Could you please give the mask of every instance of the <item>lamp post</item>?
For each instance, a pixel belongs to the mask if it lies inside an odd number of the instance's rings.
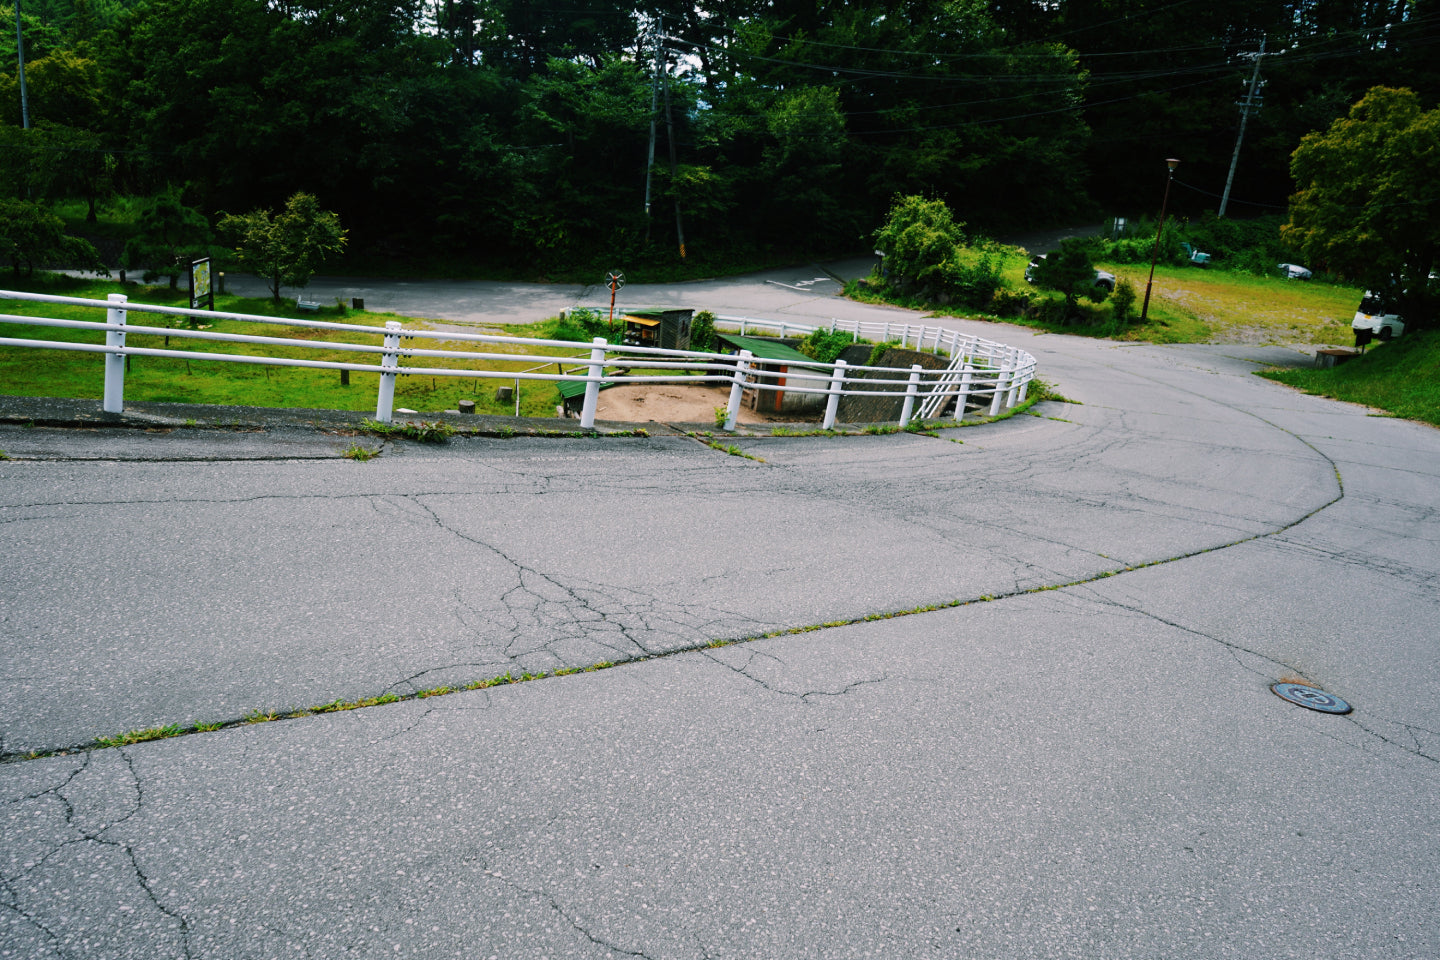
[[[1155,242],[1152,254],[1152,262],[1140,319],[1142,323],[1147,319],[1154,274],[1168,201],[1168,195],[1174,171],[1181,160],[1174,158],[1165,160],[1169,169]]]

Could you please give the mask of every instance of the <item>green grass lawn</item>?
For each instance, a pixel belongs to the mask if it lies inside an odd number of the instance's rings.
[[[1264,370],[1260,375],[1298,388],[1305,392],[1375,407],[1396,416],[1440,425],[1440,331],[1425,331],[1386,343],[1371,346],[1364,356],[1327,369]]]
[[[374,411],[380,375],[351,371],[348,385],[341,385],[340,372],[175,357],[132,357],[125,385],[126,401],[142,401]],[[103,394],[103,354],[0,346],[0,394],[99,399]],[[380,345],[384,337],[218,319],[207,328],[212,331],[301,339],[317,344],[317,348],[238,344],[171,337],[167,348],[183,352],[258,355],[340,362],[379,363],[376,356],[323,348],[325,343],[339,340]],[[515,414],[515,401],[498,401],[495,387],[515,384],[514,380],[401,375],[396,381],[395,406],[424,411],[455,409],[460,399],[474,400],[477,413]],[[104,310],[0,299],[0,313],[104,322]],[[103,332],[39,327],[0,321],[0,337],[104,344]],[[521,416],[552,417],[560,396],[553,380],[519,382]],[[579,343],[572,351],[443,341],[409,341],[417,348],[493,353],[541,353],[561,360],[587,352]],[[28,284],[26,289],[102,301],[108,293],[121,291],[119,284],[51,278]],[[380,327],[388,320],[400,320],[407,329],[433,329],[437,322],[391,314],[352,312],[338,306],[320,310],[317,319]],[[514,362],[417,357],[402,360],[402,366],[483,369],[514,372],[535,368],[538,361],[528,358]],[[261,316],[296,317],[292,302],[219,296],[217,310]],[[123,289],[132,302],[188,306],[185,291],[130,285]],[[132,312],[127,317],[132,326],[185,327],[185,319]],[[127,334],[128,347],[166,348],[164,335]],[[548,329],[523,325],[494,331],[528,337],[549,337]],[[556,365],[537,372],[558,373]]]
[[[1093,314],[1092,322],[1063,324],[1019,316],[989,314],[964,306],[946,305],[900,297],[852,283],[846,293],[858,300],[893,303],[938,315],[994,320],[1052,331],[1124,340],[1169,343],[1204,342],[1285,343],[1348,345],[1354,341],[1349,325],[1363,292],[1360,288],[1317,281],[1292,281],[1282,278],[1189,266],[1157,265],[1146,323],[1115,324],[1107,305],[1092,306],[1081,301],[1083,308]],[[1060,292],[1038,290],[1023,279],[1029,255],[1014,247],[1001,247],[997,253],[1004,290],[1060,300]],[[1096,265],[1131,283],[1136,292],[1135,315],[1139,315],[1150,273],[1150,264],[1114,264],[1102,262]],[[961,250],[961,260],[971,264],[979,258],[977,250]]]

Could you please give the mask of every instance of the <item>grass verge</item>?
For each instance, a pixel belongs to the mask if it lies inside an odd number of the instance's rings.
[[[307,340],[315,347],[236,344],[153,334],[127,334],[127,346],[175,350],[181,357],[129,357],[125,387],[126,400],[352,411],[373,410],[379,381],[378,356],[326,349],[326,344],[342,341],[380,346],[383,337],[215,318],[207,327],[208,331]],[[100,355],[60,350],[0,346],[0,383],[9,395],[97,399],[103,394],[103,361]],[[515,400],[498,400],[496,386],[516,386],[514,380],[401,375],[395,384],[395,407],[423,410],[457,409],[460,399],[475,401],[477,414],[515,415]],[[8,282],[8,288],[103,301],[109,293],[124,292],[132,302],[187,307],[189,298],[184,290],[46,275],[22,283]],[[354,312],[339,302],[301,318],[290,301],[218,296],[216,310],[285,319],[314,319],[380,327],[388,320],[400,320],[407,329],[433,329],[434,321],[383,313]],[[377,364],[377,373],[310,369],[192,359],[185,354],[214,353]],[[556,366],[546,364],[544,372],[557,373],[584,349],[483,345],[440,340],[408,342],[429,349],[494,353],[539,353],[556,357]],[[101,309],[0,299],[0,314],[104,322]],[[0,337],[103,344],[103,333],[88,330],[38,327],[0,321]],[[520,416],[539,418],[553,417],[560,396],[554,381],[519,381]],[[513,373],[536,368],[535,359],[483,361],[439,357],[419,360],[425,366]],[[185,318],[130,312],[130,324],[176,330],[187,325]],[[493,331],[527,337],[548,337],[558,320],[543,324],[496,327]]]
[[[1260,371],[1259,375],[1297,388],[1306,393],[1375,407],[1395,416],[1440,425],[1440,331],[1423,331],[1385,344],[1373,345],[1363,356],[1331,368],[1270,370]]]
[[[1094,318],[1088,322],[1058,323],[1032,317],[996,313],[895,295],[868,282],[854,281],[847,286],[846,295],[861,302],[886,303],[945,316],[1003,322],[1052,332],[1120,340],[1162,343],[1225,342],[1345,344],[1351,341],[1350,323],[1362,292],[1359,288],[1320,281],[1303,282],[1242,272],[1160,264],[1156,269],[1147,321],[1117,321],[1108,302],[1086,308]],[[1003,248],[998,260],[1003,285],[997,304],[1019,292],[1051,300],[1061,299],[1060,292],[1039,290],[1022,279],[1028,256],[1017,248]],[[1138,315],[1149,277],[1149,264],[1096,264],[1129,282],[1138,294],[1135,310]]]

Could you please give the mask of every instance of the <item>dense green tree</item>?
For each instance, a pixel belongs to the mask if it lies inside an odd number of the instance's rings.
[[[1430,325],[1433,305],[1428,293],[1429,277],[1440,259],[1440,108],[1424,111],[1419,97],[1412,90],[1375,87],[1324,132],[1308,134],[1292,155],[1291,168],[1298,188],[1290,203],[1290,220],[1282,230],[1284,238],[1303,252],[1310,262],[1357,279],[1399,301],[1408,326],[1413,330]]]
[[[20,277],[23,268],[27,276],[37,266],[59,266],[83,269],[104,269],[94,246],[85,240],[67,235],[62,220],[39,203],[14,199],[0,199],[0,256],[10,260],[15,277]]]
[[[170,188],[153,198],[140,209],[136,224],[136,233],[126,242],[122,253],[121,266],[128,270],[142,270],[145,282],[152,282],[160,276],[168,276],[171,288],[176,288],[179,276],[190,261],[209,255],[213,238],[208,222],[200,212],[183,204],[180,189]]]
[[[1060,249],[1050,251],[1035,267],[1029,276],[1037,286],[1062,292],[1065,298],[1066,316],[1074,316],[1079,297],[1095,300],[1104,298],[1106,291],[1097,285],[1092,251],[1085,238],[1070,237],[1063,240]]]
[[[335,213],[321,209],[315,197],[305,193],[298,193],[290,197],[284,209],[278,215],[262,209],[239,215],[226,215],[218,224],[219,231],[234,241],[236,256],[242,267],[267,280],[274,300],[278,303],[282,286],[305,287],[326,257],[342,252],[346,242],[346,233]]]

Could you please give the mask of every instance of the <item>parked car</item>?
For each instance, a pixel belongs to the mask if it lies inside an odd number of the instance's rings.
[[[1405,325],[1403,319],[1396,311],[1396,307],[1382,296],[1367,290],[1352,321],[1352,329],[1356,334],[1357,345],[1364,345],[1372,336],[1384,342],[1403,334]]]
[[[1287,263],[1281,263],[1276,266],[1288,279],[1297,279],[1308,280],[1312,278],[1312,271],[1305,267],[1297,264]]]
[[[1096,269],[1095,273],[1094,286],[1109,292],[1114,292],[1116,281],[1115,275],[1107,271]],[[1024,277],[1027,282],[1035,283],[1034,274],[1040,263],[1046,259],[1046,254],[1038,254],[1031,259],[1025,270]]]

